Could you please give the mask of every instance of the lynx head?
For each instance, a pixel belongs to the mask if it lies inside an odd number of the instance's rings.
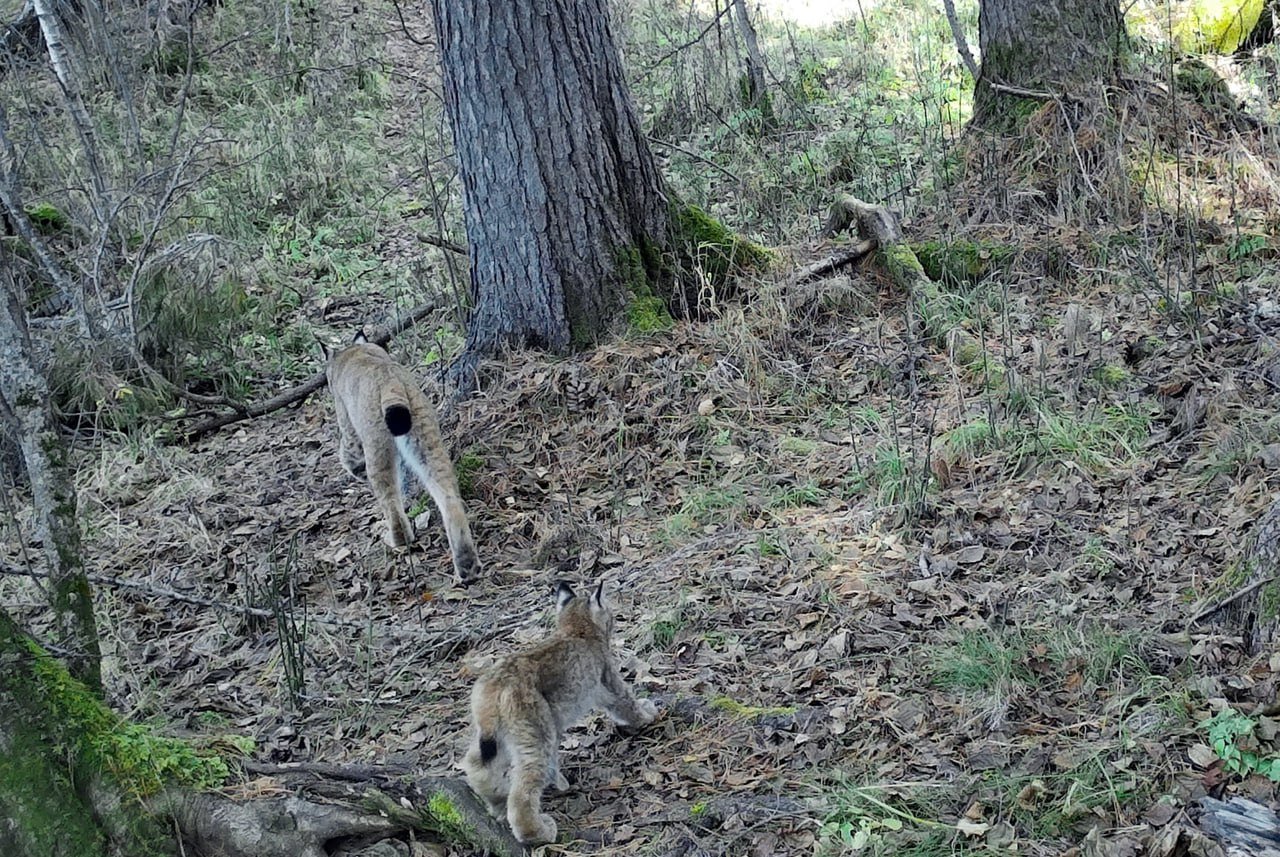
[[[615,623],[608,603],[603,600],[604,581],[600,582],[590,596],[584,598],[577,595],[567,581],[556,581],[555,590],[558,611],[557,618],[557,629],[574,636],[597,636],[608,641],[612,634]]]

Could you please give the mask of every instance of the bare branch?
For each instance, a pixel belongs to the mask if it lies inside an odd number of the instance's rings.
[[[946,16],[956,44],[957,49],[966,67],[975,81],[978,79],[980,72],[979,67],[969,47],[955,9],[954,0],[943,0]]]

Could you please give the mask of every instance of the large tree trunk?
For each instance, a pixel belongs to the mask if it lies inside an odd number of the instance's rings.
[[[974,124],[984,127],[1002,127],[1017,110],[1018,98],[1032,93],[1097,96],[1104,86],[1116,80],[1126,41],[1124,23],[1117,0],[1071,0],[1067,2],[1045,2],[1041,0],[980,0],[979,29],[982,69],[975,88]]]
[[[54,618],[56,642],[73,675],[92,688],[100,687],[100,654],[92,598],[82,558],[76,496],[66,446],[58,431],[45,378],[34,364],[24,311],[11,274],[0,278],[0,423],[18,441],[30,485],[38,538],[43,547],[49,575],[49,596]]]
[[[446,109],[451,119],[462,183],[474,305],[465,358],[455,366],[454,381],[469,388],[475,360],[504,346],[533,346],[559,352],[590,343],[612,327],[632,298],[652,296],[665,276],[663,255],[669,247],[668,199],[627,90],[605,0],[548,0],[539,4],[506,0],[435,0],[434,17],[441,49]]]

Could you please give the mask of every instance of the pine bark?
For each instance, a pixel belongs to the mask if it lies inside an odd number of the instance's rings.
[[[505,346],[530,346],[560,352],[588,344],[613,327],[632,295],[645,294],[662,278],[662,256],[668,245],[667,197],[625,83],[605,0],[547,0],[537,3],[502,0],[435,0],[434,17],[440,44],[446,109],[452,126],[463,190],[473,306],[464,357],[453,369],[453,381],[467,389],[477,360]]]
[[[980,126],[997,126],[1007,119],[1014,101],[1003,87],[1045,94],[1094,97],[1102,94],[1105,86],[1116,80],[1126,40],[1124,24],[1117,0],[1073,0],[1069,2],[1045,2],[1041,0],[981,0],[979,12],[979,36],[981,52],[981,71],[975,87],[974,123]]]

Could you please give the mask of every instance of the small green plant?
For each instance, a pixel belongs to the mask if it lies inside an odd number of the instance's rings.
[[[758,552],[761,557],[778,557],[785,556],[785,548],[782,544],[776,537],[769,535],[762,534],[756,537],[756,547]]]
[[[1102,388],[1112,389],[1120,387],[1128,382],[1130,374],[1123,366],[1108,364],[1100,367],[1094,372],[1094,378]]]
[[[650,627],[651,638],[653,648],[660,650],[666,650],[672,645],[677,634],[684,624],[681,618],[673,615],[655,620]]]
[[[968,460],[980,455],[998,441],[997,436],[990,419],[983,417],[953,428],[943,436],[943,450],[953,461]]]
[[[725,696],[719,696],[711,700],[709,704],[713,708],[719,710],[739,719],[752,719],[770,716],[783,716],[794,714],[797,709],[793,706],[774,706],[766,707],[747,705]]]
[[[481,457],[469,450],[461,455],[455,465],[455,471],[460,494],[465,498],[471,498],[475,496],[476,480],[477,475],[483,470],[485,462]]]
[[[1280,782],[1280,756],[1275,755],[1265,756],[1258,752],[1257,738],[1254,733],[1258,722],[1228,707],[1221,710],[1205,723],[1205,729],[1212,749],[1223,762],[1226,769],[1242,776],[1259,774],[1275,782]]]
[[[63,212],[51,204],[42,202],[29,205],[24,208],[25,212],[32,225],[42,234],[49,235],[64,231],[69,227],[69,220]]]
[[[803,456],[811,454],[817,448],[817,444],[813,440],[806,438],[791,436],[785,436],[779,442],[779,449],[783,451]]]
[[[1116,567],[1116,558],[1113,552],[1107,549],[1100,537],[1092,536],[1087,538],[1080,551],[1077,568],[1085,570],[1100,579],[1114,572]]]
[[[1239,236],[1228,248],[1227,252],[1228,260],[1239,261],[1251,256],[1267,246],[1267,238],[1263,235],[1246,233]]]
[[[957,853],[951,843],[956,831],[952,825],[936,820],[943,810],[924,786],[899,786],[889,787],[861,785],[842,780],[837,783],[828,800],[830,808],[819,830],[817,854],[830,856],[858,853],[877,855],[911,854],[920,857]]]
[[[1030,681],[1031,675],[1026,666],[1027,642],[1015,631],[998,632],[984,629],[977,631],[968,631],[953,645],[938,649],[932,656],[931,670],[934,682],[943,689],[1007,693],[1014,684]]]
[[[792,486],[781,490],[774,495],[770,502],[770,507],[774,509],[792,509],[821,504],[826,496],[826,491],[813,482],[809,481],[800,485]]]
[[[732,485],[723,487],[703,487],[692,490],[687,494],[679,510],[663,524],[663,537],[669,542],[677,542],[688,537],[701,527],[731,520],[736,512],[744,506],[745,496],[741,488]]]

